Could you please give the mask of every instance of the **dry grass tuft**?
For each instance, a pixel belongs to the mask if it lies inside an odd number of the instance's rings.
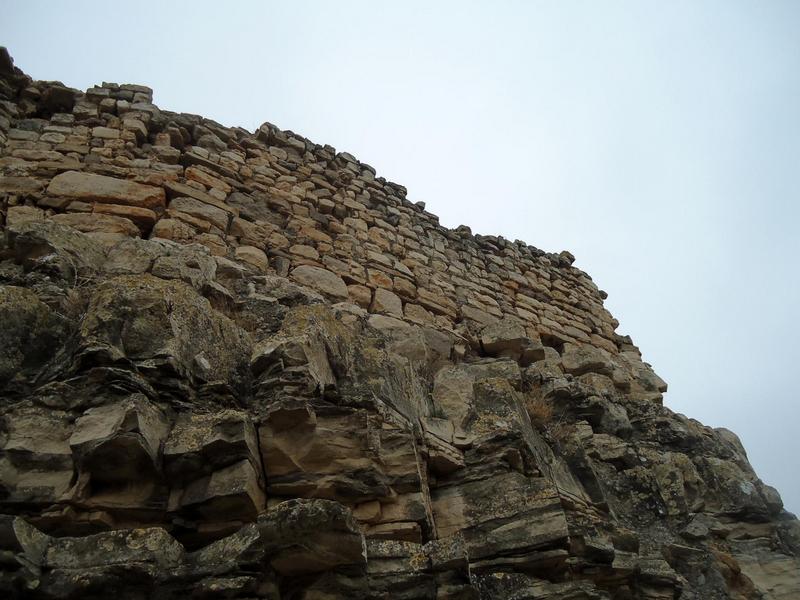
[[[80,290],[73,288],[67,290],[66,294],[62,302],[64,315],[71,320],[79,320],[84,313],[87,307],[87,300],[84,294]]]
[[[76,276],[73,286],[67,289],[61,304],[61,309],[65,318],[74,323],[79,323],[87,312],[90,298],[94,281],[88,277],[80,277]]]
[[[525,407],[534,427],[552,442],[559,443],[566,440],[570,432],[569,424],[564,421],[564,413],[556,414],[552,401],[535,395],[528,395],[525,400]]]
[[[551,402],[540,397],[532,396],[528,396],[525,401],[525,406],[533,426],[539,430],[544,432],[547,426],[552,423],[554,415],[554,410]]]

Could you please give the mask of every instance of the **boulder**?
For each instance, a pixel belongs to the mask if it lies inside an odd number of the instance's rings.
[[[614,365],[608,353],[601,349],[588,346],[578,346],[570,344],[566,344],[561,357],[563,366],[565,372],[575,375],[581,375],[587,373],[597,373],[611,376],[614,370]]]

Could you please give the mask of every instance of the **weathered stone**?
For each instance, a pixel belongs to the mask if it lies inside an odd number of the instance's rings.
[[[257,525],[266,543],[271,565],[278,573],[289,576],[323,571],[345,565],[364,568],[366,564],[366,555],[363,537],[360,533],[350,511],[339,503],[323,500],[291,500],[283,503],[259,518]]]
[[[290,277],[302,285],[308,286],[326,295],[336,299],[348,299],[348,290],[342,278],[325,269],[308,265],[302,265],[292,270]]]
[[[255,428],[246,413],[233,410],[227,410],[216,413],[202,413],[186,415],[179,418],[172,428],[164,447],[164,467],[166,475],[174,482],[188,481],[210,473],[222,467],[244,460],[252,462],[257,471],[261,470],[257,436]]]
[[[0,480],[2,484],[3,495],[0,501],[3,512],[12,511],[21,506],[50,506],[64,499],[72,483],[73,473],[73,462],[68,440],[71,433],[70,425],[66,415],[40,408],[20,406],[5,414],[0,422]]]
[[[131,221],[138,226],[141,232],[145,233],[150,231],[158,218],[157,214],[152,210],[145,208],[112,204],[96,204],[93,208],[93,213],[100,215],[110,215]]]
[[[229,213],[233,217],[238,216],[238,207],[229,205],[206,192],[185,184],[173,181],[166,181],[164,185],[170,199],[182,197],[187,197],[202,203]]]
[[[116,129],[101,126],[92,128],[91,136],[94,137],[104,139],[118,139],[120,136],[120,131]]]
[[[383,288],[377,288],[374,293],[374,297],[370,306],[370,311],[384,313],[399,317],[403,317],[402,302],[397,295]]]
[[[202,290],[211,285],[215,277],[216,262],[206,247],[199,244],[178,245],[163,247],[155,258],[151,270],[152,274],[163,279],[171,279],[183,281],[197,290]]]
[[[165,206],[165,195],[163,189],[126,180],[89,173],[84,173],[76,171],[68,171],[55,176],[47,187],[47,194],[54,196],[63,196],[85,201],[93,201],[132,206],[137,206],[156,210],[161,209]]]
[[[182,558],[183,552],[182,546],[164,530],[159,528],[109,532],[83,538],[53,538],[48,546],[43,562],[51,569],[66,570],[79,570],[141,562],[153,564],[161,568],[176,567]]]
[[[464,536],[470,558],[479,558],[498,554],[498,548],[517,553],[544,547],[561,545],[567,536],[567,523],[554,487],[544,479],[529,479],[520,474],[514,472],[480,481],[466,483],[460,486],[440,489],[434,493],[432,498],[434,515],[440,537],[446,537],[461,531]]]
[[[249,460],[241,461],[214,471],[210,474],[190,482],[181,488],[174,488],[170,503],[170,510],[198,516],[204,520],[216,521],[225,520],[237,520],[246,521],[253,520],[264,507],[265,500],[259,474]]]
[[[491,356],[508,356],[518,361],[524,366],[538,360],[544,360],[544,349],[541,343],[532,341],[528,336],[522,324],[516,320],[504,319],[485,326],[481,331],[481,345],[485,353]]]
[[[20,195],[37,194],[41,192],[47,183],[33,177],[9,176],[0,176],[0,193]]]
[[[71,227],[83,233],[90,234],[98,233],[105,234],[119,234],[120,240],[125,237],[138,237],[140,233],[139,228],[129,219],[111,214],[103,214],[99,212],[95,214],[91,213],[67,213],[54,215],[52,220],[57,223]]]
[[[68,441],[79,470],[90,475],[92,480],[106,483],[134,481],[160,469],[160,450],[168,430],[168,424],[162,412],[142,397],[134,397],[122,403],[90,409],[76,421],[74,432]]]
[[[270,271],[269,262],[265,253],[258,248],[251,246],[241,246],[236,248],[235,253],[236,259],[249,265],[254,268],[259,272],[266,273]]]
[[[39,208],[27,206],[13,206],[8,209],[6,217],[6,225],[9,227],[17,226],[29,222],[40,222],[45,220],[45,214],[43,210]]]
[[[270,416],[259,430],[263,462],[267,477],[267,488],[270,495],[320,497],[351,503],[360,503],[393,495],[392,490],[406,491],[420,488],[414,444],[409,433],[387,423],[382,424],[367,413],[359,411],[349,411],[342,414],[315,415],[313,421],[301,420],[289,428],[281,421],[272,422],[281,415]],[[369,448],[372,441],[367,428],[374,429],[381,449],[376,451]]]
[[[372,301],[372,292],[368,287],[356,284],[347,286],[349,299],[364,309],[368,309]]]
[[[168,218],[162,218],[156,223],[151,232],[151,238],[160,238],[184,243],[193,240],[197,232],[193,227],[178,219]]]
[[[153,383],[158,385],[158,372],[154,370],[157,366],[195,383],[217,381],[228,385],[234,390],[240,389],[246,375],[250,353],[248,336],[228,319],[211,309],[207,301],[184,283],[164,280],[148,275],[116,277],[99,286],[93,294],[79,332],[84,344],[91,346],[94,353],[103,353],[114,360],[124,358],[136,364],[154,379]]]
[[[9,226],[5,233],[15,261],[23,265],[24,269],[50,273],[74,283],[77,276],[86,276],[101,271],[104,259],[104,252],[101,246],[90,238],[74,229],[49,221],[43,222],[28,222],[15,226]]]
[[[112,276],[144,273],[149,271],[158,257],[168,253],[168,249],[156,242],[144,240],[137,238],[126,238],[113,246],[109,249],[104,267],[104,271]]]
[[[214,188],[218,189],[226,194],[230,193],[231,189],[230,185],[218,178],[203,171],[196,167],[188,167],[185,171],[185,177],[190,180],[196,181],[210,188]]]
[[[170,201],[169,208],[173,211],[178,211],[207,222],[223,232],[227,232],[231,217],[230,213],[210,204],[188,197],[179,197]]]
[[[562,356],[562,361],[565,371],[575,375],[579,375],[590,372],[611,375],[614,367],[606,352],[601,350],[585,346],[577,347],[570,345],[564,349]]]
[[[507,381],[516,381],[519,377],[519,367],[513,362],[508,360],[494,362],[482,363],[471,365],[447,365],[436,373],[433,383],[432,399],[435,407],[459,427],[463,427],[477,413],[476,402],[475,385],[477,381],[493,378],[501,378]]]

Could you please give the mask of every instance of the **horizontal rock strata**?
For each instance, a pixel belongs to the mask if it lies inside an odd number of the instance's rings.
[[[3,49],[0,53],[0,199],[3,208],[0,265],[0,592],[6,598],[376,598],[625,600],[629,599],[796,598],[800,593],[800,524],[753,471],[737,436],[673,413],[661,404],[666,387],[603,306],[605,295],[565,252],[550,254],[518,241],[445,228],[398,184],[387,181],[352,156],[265,123],[255,132],[157,108],[147,87],[106,83],[83,92],[23,75]]]

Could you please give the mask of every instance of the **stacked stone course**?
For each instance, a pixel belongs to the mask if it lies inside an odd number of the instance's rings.
[[[350,155],[264,123],[254,134],[239,128],[227,128],[199,116],[166,112],[152,104],[152,90],[143,86],[106,83],[82,93],[59,86],[25,81],[19,105],[6,104],[3,125],[3,192],[8,194],[8,223],[37,216],[75,225],[107,243],[129,236],[203,244],[213,256],[244,263],[266,274],[287,275],[303,264],[325,270],[334,275],[303,269],[303,278],[317,277],[328,293],[340,297],[344,281],[348,298],[368,310],[445,328],[470,323],[485,325],[508,316],[523,323],[533,340],[542,337],[555,343],[590,343],[616,354],[627,343],[613,332],[617,323],[603,307],[601,293],[586,274],[571,266],[573,258],[566,251],[557,256],[498,236],[473,236],[466,226],[452,231],[439,225],[437,217],[407,199],[406,188],[377,176],[373,168]],[[62,104],[43,107],[34,103],[58,88]]]

